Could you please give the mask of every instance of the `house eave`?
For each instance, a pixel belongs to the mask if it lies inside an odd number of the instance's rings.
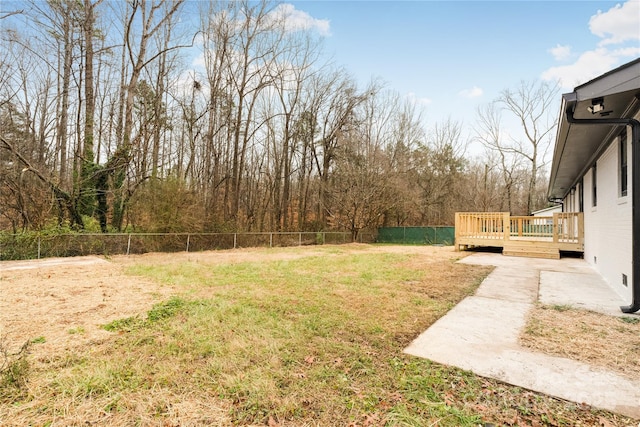
[[[562,99],[548,192],[548,200],[562,200],[600,156],[620,130],[620,126],[579,126],[569,123],[566,114],[569,110],[576,119],[612,118],[633,118],[640,109],[640,58],[575,88],[574,92],[563,94]],[[594,114],[589,109],[595,103],[601,102],[605,109]]]

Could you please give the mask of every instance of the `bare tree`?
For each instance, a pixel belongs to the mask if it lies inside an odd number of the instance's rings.
[[[478,108],[476,134],[475,139],[481,143],[487,150],[486,158],[487,156],[486,166],[496,164],[500,171],[502,177],[503,185],[500,191],[500,199],[502,200],[500,210],[503,210],[505,202],[507,211],[514,212],[514,205],[515,191],[517,184],[517,180],[520,176],[519,171],[523,158],[518,152],[514,151],[508,143],[504,141],[505,137],[502,126],[502,118],[498,103],[494,102]],[[487,179],[488,170],[485,174],[485,183]],[[515,213],[528,214],[525,212],[517,212]]]
[[[58,73],[58,105],[56,118],[58,118],[56,137],[56,150],[59,161],[59,173],[61,185],[64,189],[67,187],[69,179],[68,166],[68,139],[70,92],[70,87],[72,76],[72,69],[74,44],[73,37],[74,29],[72,28],[74,24],[69,4],[66,2],[55,3],[51,2],[51,6],[52,10],[57,10],[58,14],[51,14],[52,18],[57,15],[59,24],[58,45],[62,51],[61,72]]]
[[[379,89],[378,83],[373,82],[363,91],[359,92],[355,83],[342,69],[330,74],[319,76],[315,79],[313,88],[315,101],[318,105],[316,120],[319,126],[318,140],[314,141],[312,148],[313,159],[319,179],[319,190],[317,208],[317,219],[322,227],[326,226],[326,215],[329,204],[329,187],[330,171],[336,156],[342,133],[353,124],[355,110],[370,97],[375,95]]]
[[[380,223],[385,212],[393,207],[394,199],[390,182],[386,179],[384,166],[386,162],[383,150],[372,141],[367,141],[361,130],[348,130],[340,136],[340,144],[336,147],[335,158],[335,167],[330,180],[331,187],[328,191],[327,210],[331,219],[335,225],[351,232],[352,241],[356,241],[361,230],[370,227],[377,227]]]
[[[465,173],[461,180],[460,193],[461,210],[487,212],[504,210],[505,196],[502,183],[503,179],[502,170],[498,167],[495,153],[489,151],[486,156],[473,159],[466,165]]]
[[[317,60],[316,42],[305,34],[294,33],[286,36],[286,43],[288,47],[283,53],[283,57],[275,64],[276,68],[273,72],[274,89],[277,94],[277,114],[272,118],[280,122],[278,128],[280,136],[280,143],[274,153],[278,153],[276,162],[274,196],[274,202],[277,207],[275,220],[278,228],[286,230],[292,228],[293,216],[290,212],[292,200],[292,182],[297,152],[306,148],[297,146],[299,141],[296,132],[300,130],[296,125],[296,117],[302,113],[304,92],[310,80],[312,73],[311,68]],[[283,27],[287,24],[283,22]]]
[[[529,169],[526,210],[528,214],[533,210],[540,207],[535,204],[538,175],[548,160],[547,155],[551,145],[554,130],[557,124],[555,112],[551,108],[554,104],[558,87],[549,83],[540,81],[526,82],[522,81],[516,89],[507,89],[501,92],[500,96],[491,104],[483,109],[478,109],[478,127],[476,131],[478,139],[489,149],[500,153],[504,173],[510,174],[520,161],[528,163]],[[516,119],[524,136],[506,135],[501,127],[501,120],[503,111]],[[512,176],[504,178],[511,183]]]
[[[123,87],[123,102],[122,133],[118,146],[106,163],[101,172],[104,176],[98,176],[98,181],[106,185],[108,176],[112,181],[112,186],[115,193],[113,208],[113,226],[118,230],[122,229],[126,207],[134,191],[140,184],[141,179],[131,183],[127,182],[126,176],[131,160],[132,148],[139,140],[140,135],[133,135],[135,97],[138,92],[138,86],[143,70],[167,51],[176,47],[159,47],[154,51],[150,50],[152,38],[165,26],[170,24],[182,5],[184,0],[141,0],[129,3],[124,32],[124,51],[130,62],[130,66],[128,82]],[[109,191],[109,188],[99,188],[98,191],[103,193]],[[135,30],[136,26],[140,28],[141,32],[137,37]],[[126,75],[124,62],[122,76]]]
[[[460,182],[464,167],[464,160],[463,156],[466,144],[462,134],[462,125],[458,122],[449,119],[436,124],[431,131],[427,132],[425,142],[419,144],[413,154],[413,180],[420,191],[418,197],[419,203],[419,223],[426,225],[433,225],[452,224],[455,211],[458,206]]]
[[[384,222],[385,226],[395,226],[419,224],[420,218],[420,192],[419,187],[415,185],[417,177],[416,159],[414,155],[419,147],[425,143],[426,139],[425,129],[422,123],[422,116],[415,103],[405,100],[403,103],[395,93],[396,101],[388,103],[397,105],[389,124],[389,132],[385,146],[388,162],[388,169],[387,178],[391,183],[396,201],[385,213]]]
[[[68,211],[73,225],[74,224],[83,224],[81,216],[75,205],[75,199],[67,192],[60,188],[57,182],[43,173],[39,168],[34,166],[31,161],[18,150],[13,143],[2,137],[0,137],[0,147],[9,151],[23,166],[21,173],[29,172],[34,174],[39,180],[50,188],[59,202],[63,204]],[[22,215],[27,215],[23,210]]]

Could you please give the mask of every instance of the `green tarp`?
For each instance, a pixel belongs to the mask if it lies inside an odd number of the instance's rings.
[[[440,226],[436,227],[383,227],[378,229],[378,234],[377,241],[380,243],[392,243],[438,245],[453,245],[455,234],[455,228],[451,226]]]

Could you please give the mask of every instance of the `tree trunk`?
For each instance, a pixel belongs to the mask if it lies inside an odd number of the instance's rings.
[[[95,186],[94,181],[95,166],[94,159],[94,116],[95,108],[94,85],[93,69],[94,57],[93,41],[94,23],[94,6],[90,0],[84,0],[84,7],[85,19],[83,27],[85,47],[84,81],[85,85],[84,89],[85,101],[84,142],[82,152],[79,197],[80,211],[86,215],[93,215],[94,209]],[[100,218],[100,222],[103,223],[101,216],[107,213],[97,212]],[[101,227],[102,232],[106,232],[106,228]]]
[[[70,20],[64,18],[63,23],[63,33],[62,37],[64,45],[63,62],[62,76],[61,103],[59,113],[57,136],[60,164],[59,174],[61,187],[66,188],[68,180],[67,163],[67,135],[70,85],[72,61],[72,52]]]

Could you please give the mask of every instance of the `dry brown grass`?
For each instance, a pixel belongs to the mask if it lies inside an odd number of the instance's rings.
[[[109,321],[146,312],[153,304],[163,300],[176,291],[170,287],[158,285],[150,280],[125,274],[121,265],[95,257],[81,257],[55,260],[22,262],[3,262],[0,271],[0,335],[8,347],[14,349],[29,340],[37,340],[37,345],[31,346],[31,355],[37,359],[45,359],[70,349],[90,347],[110,338],[111,334],[99,327]]]
[[[132,425],[139,425],[147,427],[187,426],[230,426],[231,422],[228,415],[230,409],[224,406],[216,396],[199,392],[195,394],[188,391],[178,394],[165,389],[155,389],[121,395],[88,397],[83,399],[64,397],[49,402],[44,407],[42,400],[36,398],[21,405],[20,410],[6,410],[7,418],[2,418],[2,411],[0,407],[0,419],[5,427],[37,425],[83,426],[94,425],[114,427],[128,427]]]
[[[520,339],[523,346],[542,353],[564,357],[611,370],[634,380],[640,381],[640,317],[617,317],[561,306],[548,306],[540,305],[531,310],[525,330]]]

